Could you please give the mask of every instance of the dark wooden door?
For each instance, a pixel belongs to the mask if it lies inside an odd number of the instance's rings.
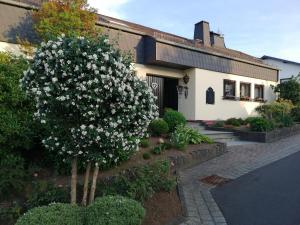
[[[159,113],[161,117],[163,115],[164,105],[164,78],[162,77],[155,76],[151,75],[147,75],[147,81],[149,88],[150,86],[155,96],[157,97],[156,102],[156,103],[159,108]]]

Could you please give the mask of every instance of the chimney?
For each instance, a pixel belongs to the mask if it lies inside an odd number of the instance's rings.
[[[224,38],[221,34],[213,32],[210,32],[210,39],[211,45],[217,47],[221,48],[225,48],[225,45]]]
[[[196,24],[195,23],[194,36],[194,40],[198,39],[202,40],[202,43],[206,46],[211,46],[210,34],[210,30],[209,23],[205,21],[202,21]]]

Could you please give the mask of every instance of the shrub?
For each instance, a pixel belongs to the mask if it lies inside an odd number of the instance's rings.
[[[206,136],[199,133],[198,131],[188,127],[182,125],[178,125],[180,126],[177,126],[175,131],[171,134],[171,136],[170,140],[174,147],[180,150],[184,150],[188,144],[192,144],[209,143],[213,143],[213,141],[209,138]]]
[[[232,118],[230,118],[226,120],[225,123],[227,125],[236,126],[237,127],[241,126],[243,122],[242,123],[242,119]]]
[[[147,160],[151,158],[151,157],[150,153],[146,152],[144,153],[143,154],[143,159]]]
[[[153,147],[152,151],[150,151],[154,154],[158,154],[157,155],[161,154],[165,149],[166,151],[166,146],[163,142],[162,144],[160,144],[157,146]]]
[[[25,180],[24,162],[23,158],[3,150],[0,150],[0,201],[2,197],[3,198],[7,198],[10,197],[14,194],[21,192],[23,190],[25,183],[24,178]]]
[[[156,119],[152,121],[151,122],[149,126],[150,131],[152,135],[157,136],[162,136],[160,135],[164,134],[168,133],[169,129],[169,127],[167,123],[167,122],[162,119]]]
[[[213,127],[220,128],[220,127],[224,127],[225,123],[226,122],[222,121],[219,120],[217,121],[213,124]]]
[[[280,83],[275,87],[274,91],[280,93],[280,98],[285,99],[287,99],[291,101],[295,104],[296,104],[300,103],[300,82],[299,84],[300,73],[299,75],[285,82]]]
[[[155,193],[161,191],[171,191],[175,187],[176,183],[175,179],[170,175],[170,162],[166,160],[158,161],[151,164],[138,167],[134,168],[130,170],[125,173],[120,173],[115,179],[102,183],[101,187],[97,188],[98,191],[97,196],[110,195],[119,195],[126,196],[141,202],[145,201]]]
[[[83,217],[81,209],[77,206],[68,204],[56,203],[58,204],[52,204],[48,206],[37,207],[30,210],[17,220],[17,221],[16,225],[72,225],[83,225]]]
[[[272,120],[277,122],[281,120],[282,116],[287,115],[289,115],[294,107],[294,106],[291,101],[287,100],[279,99],[278,101],[267,104],[262,105],[256,108],[256,111],[263,117],[269,120]]]
[[[130,58],[114,47],[104,35],[94,39],[82,37],[70,38],[63,35],[53,40],[41,44],[37,50],[30,68],[26,71],[21,81],[21,85],[28,95],[36,100],[35,115],[38,121],[46,126],[48,131],[43,141],[44,146],[58,155],[60,160],[77,158],[91,161],[102,167],[109,167],[127,159],[136,151],[139,141],[146,134],[149,123],[157,116],[157,107],[155,103],[155,98],[149,86],[132,72]]]
[[[287,115],[285,115],[281,117],[279,122],[281,127],[290,127],[294,125],[294,121],[292,117],[293,116]]]
[[[299,122],[300,122],[300,105],[297,105],[296,107],[292,109],[291,116],[292,116],[294,121]]]
[[[5,208],[0,207],[0,224],[11,225],[15,224],[16,220],[21,216],[23,212],[22,212],[23,210],[21,206],[15,203],[10,207],[8,208],[5,207]]]
[[[17,57],[6,53],[0,53],[0,141],[1,151],[6,150],[27,150],[32,148],[35,143],[34,141],[38,133],[38,128],[33,120],[34,102],[32,99],[26,97],[24,92],[19,86],[19,81],[22,75],[23,70],[29,67],[27,60],[21,57]]]
[[[270,121],[264,118],[260,117],[255,117],[257,118],[252,118],[250,122],[250,127],[251,131],[260,132],[264,132],[269,131],[274,129],[274,124]]]
[[[140,146],[144,148],[146,148],[150,146],[150,143],[148,139],[142,139],[140,143]]]
[[[97,198],[93,204],[87,207],[86,212],[86,225],[140,225],[145,215],[145,211],[141,204],[131,199],[125,197],[119,196],[106,196],[101,198]]]
[[[69,192],[63,188],[54,186],[54,184],[45,181],[41,181],[39,182],[35,182],[32,189],[32,194],[29,198],[26,203],[27,208],[30,209],[35,207],[48,205],[51,203],[65,203],[69,202]]]
[[[252,121],[257,119],[259,117],[249,117],[244,120],[245,125],[249,125],[248,124],[250,125]]]
[[[181,125],[185,125],[186,123],[186,119],[183,115],[183,114],[177,111],[171,109],[167,109],[164,115],[164,119],[167,123],[171,132],[175,130],[176,126]]]

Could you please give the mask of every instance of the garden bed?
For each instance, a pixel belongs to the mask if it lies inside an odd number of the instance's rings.
[[[267,143],[273,142],[281,139],[295,135],[300,133],[300,124],[296,124],[290,127],[277,128],[274,130],[266,132],[255,132],[251,131],[248,129],[232,128],[218,127],[213,127],[207,126],[206,129],[208,130],[219,131],[223,131],[234,132],[235,135],[239,137],[240,140],[245,141],[249,141]]]
[[[175,222],[180,220],[183,216],[183,212],[180,200],[178,194],[179,193],[175,190],[169,193],[167,192],[161,192],[157,193],[144,203],[144,206],[146,210],[146,216],[142,224],[143,225],[164,225],[175,224]]]
[[[241,140],[247,141],[251,141],[267,143],[273,142],[281,139],[295,135],[300,133],[300,124],[296,124],[291,127],[288,127],[278,128],[272,131],[266,132],[261,132],[241,131],[236,131],[237,134]]]

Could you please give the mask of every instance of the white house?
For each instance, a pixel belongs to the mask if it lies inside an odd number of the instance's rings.
[[[165,108],[173,108],[183,113],[190,121],[226,119],[232,117],[246,117],[256,115],[255,108],[263,103],[275,100],[276,96],[270,87],[278,82],[278,68],[265,64],[262,60],[238,51],[227,48],[224,42],[224,37],[211,31],[208,22],[204,21],[194,24],[194,39],[189,39],[140,25],[98,14],[98,20],[97,24],[109,38],[118,42],[118,47],[122,50],[132,52],[136,74],[146,80],[157,97],[157,103],[162,115]],[[33,0],[21,0],[17,2],[10,0],[0,0],[0,50],[18,52],[19,47],[16,43],[16,36],[34,41],[39,41],[32,28],[31,9],[36,10],[32,5]]]
[[[279,77],[280,81],[284,81],[288,80],[293,76],[298,76],[296,75],[300,74],[300,63],[283,59],[273,57],[264,55],[261,59],[265,62],[265,63],[278,68],[279,69]]]

